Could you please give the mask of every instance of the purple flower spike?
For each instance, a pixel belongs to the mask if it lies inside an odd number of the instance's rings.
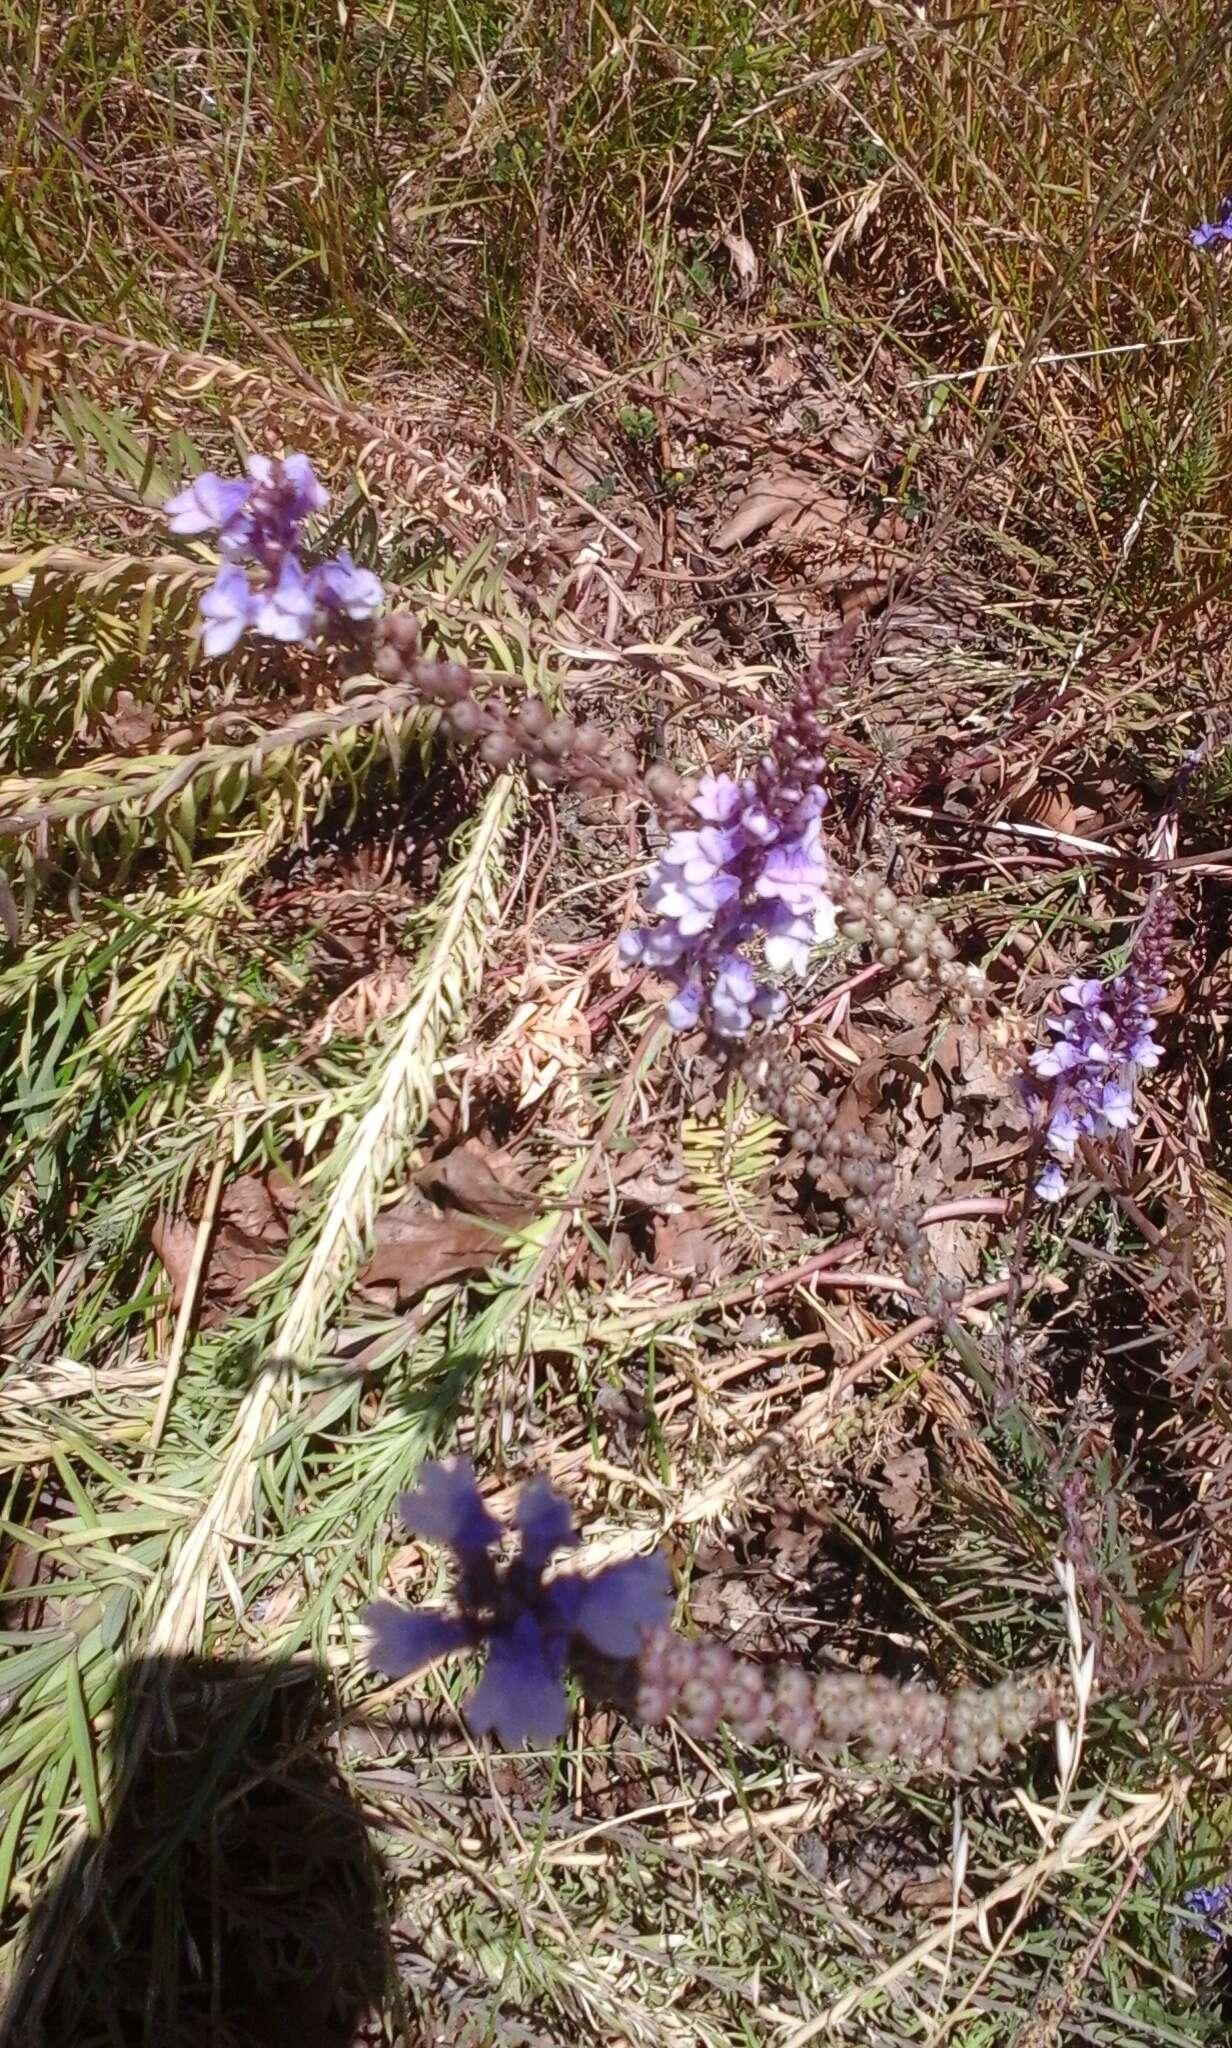
[[[458,1558],[457,1614],[409,1613],[385,1601],[375,1602],[364,1617],[370,1630],[369,1659],[378,1670],[397,1675],[413,1673],[438,1656],[463,1648],[488,1648],[487,1668],[465,1711],[476,1733],[494,1733],[505,1746],[556,1741],[567,1727],[566,1673],[573,1650],[586,1647],[610,1658],[635,1658],[644,1633],[667,1622],[673,1600],[666,1562],[657,1555],[610,1566],[590,1577],[564,1572],[545,1585],[544,1571],[553,1552],[578,1542],[568,1504],[541,1478],[524,1487],[512,1518],[521,1540],[517,1555],[502,1565],[493,1554],[503,1532],[484,1506],[470,1464],[462,1459],[451,1465],[426,1464],[400,1506],[408,1529],[447,1544]]]
[[[226,528],[242,510],[250,494],[251,486],[242,480],[224,479],[212,472],[206,471],[197,476],[187,487],[166,501],[164,508],[170,531],[177,534],[192,536]]]
[[[1182,1906],[1198,1916],[1202,1931],[1208,1939],[1219,1943],[1226,1938],[1232,1918],[1232,1882],[1224,1882],[1211,1886],[1194,1887],[1183,1895]]]
[[[242,570],[232,564],[221,567],[213,584],[200,599],[199,609],[203,620],[202,647],[207,656],[213,658],[226,653],[234,647],[245,630],[255,622],[257,601]]]
[[[673,832],[652,870],[644,895],[645,908],[660,921],[650,929],[622,936],[621,956],[625,963],[661,968],[677,988],[666,1015],[673,1030],[687,1030],[700,1022],[721,1038],[742,1039],[756,1018],[767,1019],[782,1013],[786,997],[757,976],[761,963],[774,974],[805,972],[813,947],[833,938],[837,924],[820,822],[826,798],[817,778],[821,763],[802,754],[791,713],[754,776],[739,782],[728,776],[703,775],[691,804],[701,827]]]
[[[1062,1014],[1047,1021],[1054,1042],[1031,1053],[1021,1089],[1050,1156],[1034,1186],[1038,1198],[1051,1203],[1061,1199],[1067,1189],[1063,1168],[1071,1164],[1081,1138],[1101,1140],[1131,1129],[1135,1121],[1135,1086],[1138,1073],[1159,1063],[1152,1011],[1166,993],[1166,960],[1172,913],[1170,901],[1161,890],[1148,909],[1127,967],[1111,978],[1073,977],[1061,987]]]
[[[373,572],[359,567],[346,551],[306,572],[299,555],[304,521],[324,508],[328,500],[306,456],[292,453],[280,461],[254,454],[247,459],[247,479],[225,479],[206,471],[166,503],[172,532],[193,535],[218,530],[220,551],[229,563],[200,607],[207,622],[202,645],[210,656],[228,651],[247,627],[283,643],[310,640],[328,617],[360,625],[374,617],[383,600],[382,586]],[[256,564],[258,584],[247,582],[238,562]]]

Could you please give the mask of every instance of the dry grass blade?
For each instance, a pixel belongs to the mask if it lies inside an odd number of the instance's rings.
[[[360,1261],[385,1184],[413,1147],[433,1098],[437,1062],[446,1036],[479,983],[486,940],[493,928],[496,869],[512,802],[509,782],[494,783],[461,861],[449,876],[437,906],[433,934],[422,955],[381,1065],[373,1105],[346,1136],[314,1234],[311,1252],[254,1383],[238,1410],[218,1478],[185,1534],[148,1634],[148,1653],[154,1657],[182,1653],[200,1643],[207,1601],[218,1559],[230,1535],[245,1526],[259,1449],[281,1408],[288,1376],[314,1359],[326,1315]]]

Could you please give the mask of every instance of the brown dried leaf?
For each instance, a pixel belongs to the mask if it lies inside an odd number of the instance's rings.
[[[886,1457],[880,1481],[875,1486],[876,1494],[895,1527],[901,1531],[907,1531],[917,1526],[923,1520],[930,1491],[928,1461],[925,1452],[918,1445]]]
[[[358,1278],[367,1285],[393,1284],[400,1305],[447,1279],[488,1269],[499,1258],[504,1247],[504,1231],[494,1224],[481,1222],[458,1211],[440,1211],[420,1199],[411,1199],[383,1212],[377,1220],[374,1251]]]
[[[198,1227],[188,1218],[180,1216],[168,1218],[159,1214],[150,1228],[150,1244],[166,1271],[171,1287],[171,1305],[177,1310],[183,1300]]]
[[[721,1276],[730,1263],[727,1250],[700,1209],[690,1207],[659,1216],[654,1229],[654,1251],[652,1263],[654,1270],[680,1278],[704,1280]]]
[[[340,993],[310,1027],[303,1040],[305,1053],[313,1055],[336,1037],[361,1039],[370,1028],[397,1009],[404,997],[409,976],[409,968],[400,962],[363,975]]]
[[[531,1188],[521,1179],[508,1154],[498,1148],[486,1148],[479,1139],[471,1137],[440,1158],[427,1162],[414,1176],[419,1187],[476,1216],[498,1222],[513,1230],[523,1228],[540,1214],[540,1206]]]
[[[849,509],[846,499],[830,496],[820,489],[814,477],[782,469],[754,482],[733,514],[720,527],[711,541],[715,551],[723,552],[747,540],[769,527],[788,526],[796,537],[832,539],[846,521]]]
[[[264,1238],[280,1243],[285,1242],[287,1234],[285,1216],[298,1205],[298,1192],[290,1183],[270,1175],[244,1174],[229,1184],[224,1191],[219,1206],[220,1221],[253,1238]]]
[[[730,256],[742,296],[747,297],[753,293],[757,285],[760,265],[752,245],[744,235],[733,231],[722,234],[720,240]]]

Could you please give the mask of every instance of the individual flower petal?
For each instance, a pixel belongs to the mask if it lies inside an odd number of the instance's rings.
[[[164,508],[171,532],[186,535],[197,535],[225,526],[243,507],[250,494],[251,485],[240,479],[225,479],[207,470],[198,475],[189,485],[166,501]]]
[[[793,917],[779,905],[774,905],[775,915],[765,940],[764,951],[767,966],[774,972],[803,974],[807,969],[815,935],[813,921],[805,917]]]
[[[681,932],[668,923],[664,923],[654,930],[643,934],[642,957],[648,966],[667,967],[678,961],[686,948],[686,942]]]
[[[1101,979],[1073,977],[1062,985],[1059,994],[1062,1001],[1071,1006],[1096,1011],[1101,1007],[1104,994],[1104,984]]]
[[[580,1540],[574,1527],[568,1502],[553,1490],[545,1479],[537,1477],[523,1488],[514,1511],[513,1521],[522,1538],[521,1555],[523,1563],[531,1570],[541,1570],[556,1549],[577,1544]]]
[[[776,1021],[788,1008],[788,1000],[785,993],[766,984],[758,986],[751,1005],[753,1014],[763,1021]]]
[[[565,1646],[547,1643],[533,1617],[523,1614],[508,1629],[491,1633],[489,1655],[483,1678],[465,1708],[467,1719],[475,1733],[494,1733],[509,1750],[528,1742],[541,1746],[556,1741],[566,1731],[568,1708],[563,1681]]]
[[[1134,1120],[1134,1102],[1132,1085],[1122,1080],[1113,1080],[1104,1084],[1101,1090],[1098,1105],[1098,1114],[1111,1130],[1128,1129]]]
[[[698,1021],[701,1011],[704,991],[698,983],[687,983],[669,1004],[666,1013],[668,1023],[673,1031],[682,1031],[692,1028]]]
[[[283,458],[280,467],[280,485],[286,493],[292,515],[298,522],[327,506],[328,496],[316,477],[309,458],[303,454],[293,453]]]
[[[780,842],[769,849],[754,885],[754,893],[760,897],[780,900],[795,914],[814,914],[826,898],[829,873],[827,864],[818,847],[803,840]]]
[[[726,824],[735,818],[741,806],[743,793],[740,785],[727,775],[712,776],[708,774],[701,777],[691,807],[699,817],[712,824]]]
[[[230,564],[220,568],[214,582],[200,599],[199,610],[205,623],[202,634],[202,648],[207,657],[214,658],[228,652],[237,642],[245,630],[255,622],[258,601],[241,569]]]
[[[729,956],[722,960],[711,992],[710,1007],[714,1028],[721,1036],[736,1037],[746,1035],[751,1023],[751,1005],[757,991],[757,985],[748,963],[739,956]]]
[[[337,557],[320,565],[311,572],[308,581],[317,603],[327,610],[338,612],[356,622],[373,618],[383,602],[383,587],[373,572],[357,566],[348,552],[342,550]]]
[[[637,1655],[644,1631],[668,1624],[674,1602],[670,1574],[665,1558],[659,1552],[646,1556],[610,1565],[590,1579],[578,1579],[582,1594],[573,1626],[600,1654],[614,1658],[628,1658]]]
[[[284,559],[276,581],[261,594],[255,622],[257,630],[264,635],[286,643],[307,639],[312,633],[316,608],[313,594],[299,561],[289,553]]]
[[[1063,1100],[1058,1102],[1049,1115],[1047,1129],[1047,1141],[1049,1149],[1055,1157],[1065,1163],[1071,1161],[1079,1137],[1089,1134],[1090,1119],[1078,1116],[1071,1104]]]
[[[618,957],[622,965],[631,968],[641,964],[649,935],[645,931],[626,929],[619,936],[617,943]]]
[[[382,1599],[367,1606],[362,1618],[369,1633],[368,1663],[389,1677],[402,1677],[421,1670],[442,1656],[472,1646],[475,1634],[467,1621],[431,1610],[413,1611]]]
[[[469,1460],[459,1458],[450,1464],[427,1462],[420,1468],[414,1489],[401,1495],[398,1510],[409,1532],[423,1539],[448,1545],[463,1561],[490,1548],[501,1540],[501,1526],[486,1508]]]
[[[1049,1162],[1043,1169],[1035,1183],[1035,1193],[1040,1200],[1051,1203],[1061,1200],[1066,1191],[1066,1181],[1060,1165],[1055,1162]]]

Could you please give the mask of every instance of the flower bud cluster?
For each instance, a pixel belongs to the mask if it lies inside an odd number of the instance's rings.
[[[419,625],[412,614],[398,612],[379,620],[372,635],[372,670],[385,681],[405,685],[427,700],[442,704],[445,727],[457,741],[475,746],[486,763],[500,772],[521,763],[538,786],[552,787],[568,783],[585,795],[605,790],[641,795],[665,810],[680,801],[688,788],[672,769],[662,764],[652,767],[643,778],[635,755],[599,727],[552,713],[540,698],[528,697],[513,710],[497,695],[476,695],[477,676],[463,663],[436,659],[424,653]]]
[[[723,1722],[738,1739],[756,1743],[773,1736],[801,1755],[831,1756],[851,1746],[871,1760],[897,1760],[911,1768],[966,1776],[994,1767],[1008,1750],[1058,1713],[1059,1679],[1046,1668],[1007,1678],[991,1688],[962,1687],[949,1694],[856,1671],[811,1673],[791,1664],[766,1668],[713,1640],[688,1641],[663,1625],[645,1634],[638,1664],[637,1718],[647,1727],[673,1716],[698,1739],[710,1739]]]
[[[904,904],[884,881],[872,875],[857,875],[842,882],[840,933],[855,942],[872,946],[881,965],[918,984],[933,983],[952,999],[960,1017],[985,996],[988,983],[981,969],[958,962],[955,947],[927,906]]]
[[[778,1056],[770,1058],[762,1046],[753,1046],[737,1067],[746,1086],[789,1131],[793,1147],[804,1159],[804,1169],[811,1179],[837,1178],[847,1190],[843,1204],[854,1226],[876,1247],[900,1261],[906,1284],[922,1296],[929,1316],[944,1323],[963,1294],[962,1282],[937,1273],[931,1261],[922,1224],[923,1204],[903,1197],[895,1190],[892,1167],[864,1132],[836,1130],[837,1102],[833,1099],[809,1091],[806,1071],[798,1062]]]

